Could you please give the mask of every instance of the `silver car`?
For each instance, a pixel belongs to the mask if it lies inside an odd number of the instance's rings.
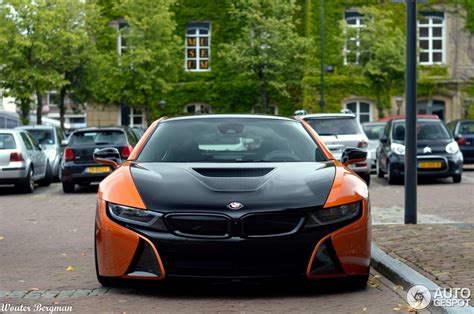
[[[363,124],[363,128],[369,140],[369,149],[370,157],[372,161],[372,172],[375,172],[376,168],[376,163],[377,159],[376,152],[379,145],[379,140],[385,128],[386,122],[368,122]]]
[[[65,139],[64,133],[58,127],[47,125],[29,125],[27,126],[23,126],[16,128],[28,131],[36,140],[40,145],[42,149],[45,153],[48,159],[49,163],[49,167],[47,170],[47,176],[52,176],[55,180],[59,180],[60,170],[60,165],[65,145],[62,144]]]
[[[303,116],[302,119],[309,123],[312,127],[319,135],[336,159],[341,160],[343,150],[348,147],[356,147],[364,150],[368,152],[368,146],[369,141],[362,128],[356,116],[351,113],[330,113],[326,114],[312,114]],[[350,168],[366,181],[367,185],[370,185],[371,159],[369,153],[368,153],[366,161],[350,165]]]
[[[35,187],[35,181],[42,185],[49,185],[51,181],[46,175],[48,160],[45,153],[41,149],[39,145],[32,135],[26,131],[22,130],[0,129],[0,184],[14,184],[17,189],[29,193],[33,192]]]

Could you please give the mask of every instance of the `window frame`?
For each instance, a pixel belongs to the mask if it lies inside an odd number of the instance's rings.
[[[355,103],[356,105],[356,112],[352,112],[354,113],[357,119],[360,124],[367,122],[372,122],[373,120],[374,111],[375,111],[374,105],[372,102],[365,100],[349,100],[344,103],[344,108],[348,110],[347,106],[350,104]],[[362,122],[360,119],[360,113],[361,113],[360,109],[360,105],[361,103],[365,103],[369,105],[369,111],[368,113],[364,112],[363,114],[364,116],[368,115],[369,119],[370,120]]]
[[[185,31],[185,60],[184,67],[186,72],[211,72],[211,41],[212,23],[209,21],[203,21],[201,22],[191,22],[186,26]],[[206,47],[208,51],[208,57],[200,57],[200,51],[201,47]],[[196,38],[196,46],[188,46],[188,37],[192,37]],[[188,49],[195,49],[196,53],[194,58],[188,56]],[[196,63],[196,69],[188,68],[188,62],[194,60]],[[208,64],[208,68],[206,69],[201,68],[200,62],[207,60]],[[200,43],[201,38],[207,38],[207,46],[201,46]],[[206,30],[208,34],[201,34],[201,30]],[[194,30],[194,34],[189,34],[187,33],[192,30]]]
[[[420,65],[441,65],[446,64],[446,20],[444,14],[438,13],[428,12],[424,13],[422,12],[423,19],[426,19],[427,23],[420,23],[420,19],[417,20],[417,32],[418,34],[417,45],[420,51],[418,57],[418,61]],[[442,49],[433,49],[433,42],[436,40],[441,40]],[[424,28],[428,28],[428,36],[420,36],[420,27]],[[440,27],[441,29],[441,36],[433,36],[433,29]],[[433,53],[441,53],[441,61],[433,61]],[[421,48],[420,42],[423,40],[428,40],[428,48],[426,49]],[[422,53],[428,53],[428,61],[422,61],[421,58]],[[442,23],[433,23],[434,20],[440,20]]]
[[[344,42],[343,51],[343,59],[344,65],[360,65],[360,58],[361,54],[360,47],[360,40],[361,42],[360,33],[361,29],[366,27],[365,23],[363,23],[364,17],[363,15],[357,12],[349,11],[345,11],[344,16],[344,20],[346,28],[351,28],[356,29],[357,32],[356,37],[346,38]],[[347,41],[355,41],[357,49],[356,54],[356,58],[355,62],[350,62],[347,60],[348,54],[353,51],[347,48]],[[354,20],[357,22],[354,24],[349,24],[347,20]]]

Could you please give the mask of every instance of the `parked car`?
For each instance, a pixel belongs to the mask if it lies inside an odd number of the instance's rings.
[[[135,135],[137,138],[138,139],[139,139],[144,135],[145,129],[142,127],[132,127],[131,130]]]
[[[89,128],[73,131],[69,137],[67,145],[64,151],[61,166],[61,180],[64,193],[71,193],[75,191],[75,184],[86,186],[94,182],[99,182],[112,172],[112,168],[107,166],[101,165],[94,161],[93,156],[94,151],[106,147],[114,147],[118,149],[122,158],[127,158],[130,154],[138,139],[128,127],[109,127],[105,128]]]
[[[376,168],[376,158],[377,160],[376,152],[379,145],[379,140],[383,132],[386,122],[368,122],[363,124],[363,129],[369,140],[369,145],[368,145],[370,160],[371,158],[371,172],[375,172]]]
[[[369,140],[363,130],[356,116],[351,113],[329,113],[327,114],[313,114],[302,116],[301,118],[309,123],[322,139],[336,159],[340,160],[344,149],[350,147],[356,147],[368,152],[368,148]],[[368,155],[367,160],[350,165],[351,169],[364,179],[368,185],[370,184],[371,162],[370,156]]]
[[[370,247],[371,239],[368,188],[364,181],[332,156],[308,125],[296,120],[271,116],[243,115],[200,115],[165,119],[151,125],[144,144],[135,148],[129,158],[118,167],[120,156],[115,146],[96,151],[95,157],[106,165],[117,167],[113,173],[100,183],[98,195],[95,225],[96,274],[100,283],[106,286],[113,285],[122,280],[144,279],[158,281],[173,277],[230,278],[277,278],[288,277],[308,279],[332,278],[351,288],[366,287],[370,266]],[[362,160],[366,157],[366,152],[356,148],[347,148],[342,155],[345,165]]]
[[[463,120],[457,120],[451,122],[447,125],[458,144],[463,155],[464,164],[470,164],[474,163],[474,120],[465,119]]]
[[[444,122],[437,118],[417,118],[417,160],[418,176],[423,177],[431,177],[435,178],[452,177],[455,183],[461,182],[462,176],[463,157],[458,145],[448,130]],[[389,121],[385,127],[384,133],[380,139],[380,143],[377,153],[377,173],[378,177],[382,177],[387,174],[389,184],[401,183],[404,177],[405,133],[405,118],[397,118]]]
[[[60,170],[60,166],[64,148],[63,141],[65,140],[65,136],[61,129],[57,127],[46,125],[31,125],[27,126],[22,126],[17,128],[28,131],[36,140],[40,145],[43,151],[45,152],[49,162],[51,174],[55,180],[59,180]]]
[[[16,112],[12,112],[4,110],[0,110],[0,129],[12,129],[22,124],[18,114]]]
[[[24,130],[0,129],[0,184],[14,184],[16,189],[20,190],[27,193],[33,193],[36,181],[43,186],[49,185],[52,178],[47,176],[47,170],[49,166],[48,160],[45,153],[41,149],[39,145],[31,134]]]

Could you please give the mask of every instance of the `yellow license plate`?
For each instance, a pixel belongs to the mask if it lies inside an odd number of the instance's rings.
[[[442,163],[440,162],[420,162],[419,164],[419,168],[425,169],[432,168],[430,169],[436,168],[440,168],[442,167]]]
[[[86,173],[103,173],[110,172],[110,167],[106,166],[102,167],[87,167],[86,169]]]

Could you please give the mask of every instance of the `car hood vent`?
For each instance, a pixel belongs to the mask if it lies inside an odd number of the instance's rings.
[[[193,168],[193,170],[203,176],[208,177],[261,177],[266,175],[271,172],[275,168]]]

